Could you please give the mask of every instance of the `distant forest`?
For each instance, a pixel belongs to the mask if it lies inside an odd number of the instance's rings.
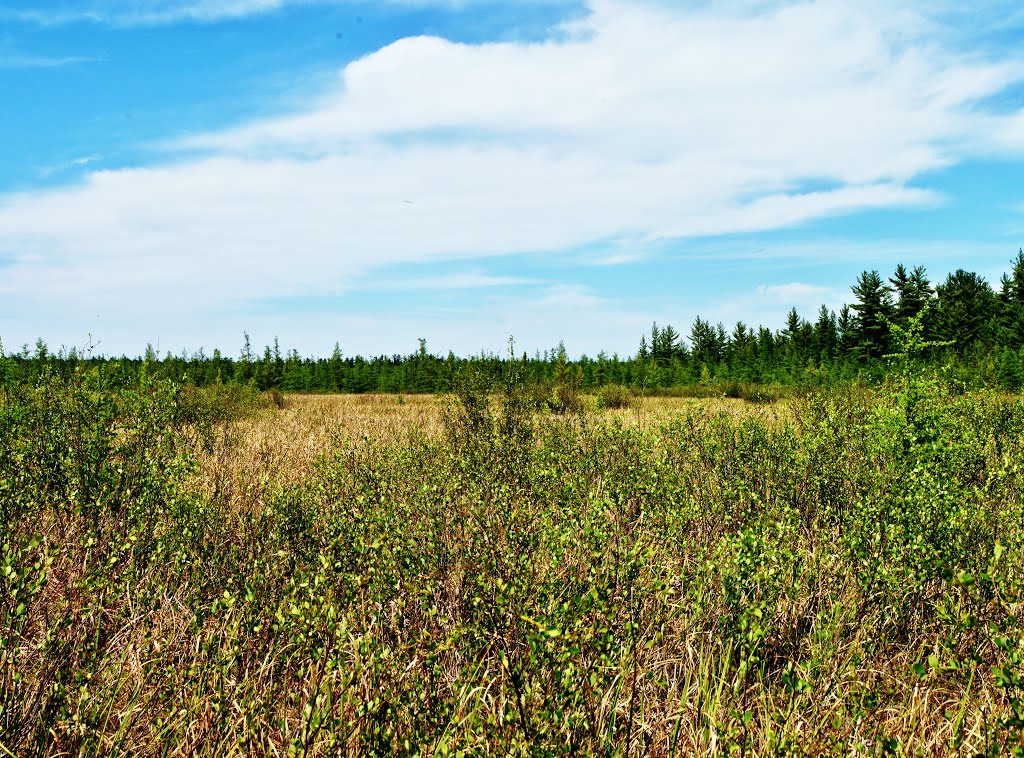
[[[252,348],[247,334],[239,356],[225,356],[221,352],[158,356],[150,346],[143,357],[98,357],[74,350],[51,352],[42,340],[5,356],[0,342],[0,384],[30,382],[43,373],[69,373],[82,366],[99,366],[113,379],[122,374],[126,380],[141,370],[198,386],[225,383],[294,392],[441,392],[451,390],[463,370],[471,365],[497,379],[511,359],[522,363],[526,380],[572,385],[580,391],[621,384],[649,393],[696,385],[717,386],[732,382],[808,386],[858,382],[868,384],[885,380],[895,335],[916,320],[930,345],[924,357],[952,383],[965,387],[1022,388],[1024,379],[1024,249],[1001,279],[997,290],[978,274],[961,269],[934,285],[923,267],[907,268],[901,263],[887,280],[875,270],[862,272],[852,286],[853,302],[836,313],[823,305],[810,320],[791,308],[782,331],[736,323],[732,328],[697,318],[685,335],[670,324],[653,325],[632,356],[604,353],[570,359],[563,344],[531,356],[511,352],[465,357],[432,355],[422,338],[417,351],[408,355],[346,356],[338,343],[330,357],[301,357],[296,351],[282,352],[277,340],[259,352]]]

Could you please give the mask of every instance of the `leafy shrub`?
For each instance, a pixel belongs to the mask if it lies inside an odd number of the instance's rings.
[[[581,413],[583,409],[583,397],[575,383],[566,382],[555,385],[546,402],[548,408],[552,413],[560,415]]]
[[[748,385],[742,388],[739,396],[746,402],[756,404],[763,404],[775,402],[779,399],[779,395],[767,386],[759,385]]]
[[[178,397],[180,419],[185,423],[214,424],[227,422],[254,415],[271,408],[283,408],[285,404],[284,396],[277,390],[261,392],[251,385],[223,384],[215,384],[202,387],[187,385],[181,387]]]
[[[614,384],[602,387],[597,397],[597,404],[599,409],[619,409],[628,408],[632,406],[634,399],[633,392],[623,385]]]
[[[722,397],[733,399],[740,399],[743,395],[743,386],[737,381],[729,381],[722,388]]]
[[[279,410],[286,408],[286,402],[285,397],[281,391],[275,388],[268,391],[267,394],[272,405]],[[401,396],[399,396],[399,403],[403,402]]]

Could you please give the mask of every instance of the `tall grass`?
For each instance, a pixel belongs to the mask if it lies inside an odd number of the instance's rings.
[[[545,414],[514,375],[498,391],[469,377],[436,430],[383,435],[335,433],[320,419],[324,437],[314,453],[291,450],[302,429],[297,407],[199,412],[179,387],[145,378],[114,392],[98,372],[14,390],[0,412],[0,694],[0,751],[16,754],[599,754],[632,755],[804,754],[993,755],[1021,750],[1024,629],[1020,616],[1024,408],[1018,400],[992,396],[943,397],[926,382],[898,382],[880,394],[829,392],[791,401],[787,415],[751,404],[743,415],[696,409],[653,424],[626,424],[621,417]],[[281,435],[251,440],[253,411]],[[296,475],[289,454],[306,461]]]

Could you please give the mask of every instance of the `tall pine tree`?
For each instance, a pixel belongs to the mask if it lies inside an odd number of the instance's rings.
[[[884,283],[876,270],[862,272],[852,289],[857,301],[851,306],[857,314],[856,339],[856,349],[862,358],[877,359],[888,353],[889,342],[888,338],[889,330],[887,322],[894,316],[894,309],[891,290]]]

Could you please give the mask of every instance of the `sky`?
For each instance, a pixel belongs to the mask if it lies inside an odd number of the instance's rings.
[[[9,353],[36,341],[111,355],[204,350],[237,354],[245,338],[314,355],[412,353],[422,337],[433,354],[503,352],[510,338],[530,354],[564,343],[570,354],[633,354],[653,321],[686,334],[694,318],[781,328],[790,307],[813,321],[820,305],[840,309],[860,271],[922,265],[936,284],[959,267],[978,272],[996,286],[1024,241],[1024,9],[1017,0],[814,0],[520,0],[0,0],[0,338]]]

